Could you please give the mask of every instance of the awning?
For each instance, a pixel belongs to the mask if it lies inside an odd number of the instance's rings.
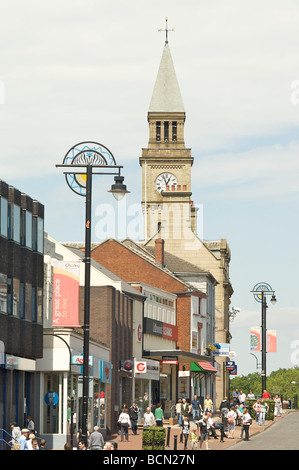
[[[201,361],[199,362],[192,362],[191,365],[191,371],[195,372],[199,372],[216,373],[218,372],[216,368],[209,362],[205,361]]]
[[[191,363],[198,361],[203,361],[207,358],[205,356],[194,353],[188,351],[176,350],[151,350],[149,351],[144,351],[143,357],[151,358],[152,359],[161,361],[164,356],[177,358],[179,363]]]

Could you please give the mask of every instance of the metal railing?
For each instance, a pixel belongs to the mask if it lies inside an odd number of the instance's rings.
[[[4,449],[4,443],[10,450],[13,446],[10,442],[10,441],[15,440],[5,429],[1,428],[0,429],[0,450],[7,450],[7,448]],[[5,434],[6,436],[7,434],[9,441],[6,441],[4,438]]]

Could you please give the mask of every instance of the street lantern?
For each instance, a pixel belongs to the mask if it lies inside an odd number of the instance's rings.
[[[70,149],[66,154],[62,164],[55,166],[63,168],[67,183],[72,190],[77,194],[86,198],[85,229],[85,254],[83,262],[85,263],[84,309],[83,340],[83,386],[82,409],[82,434],[87,439],[88,406],[89,390],[89,335],[90,313],[90,276],[91,254],[91,213],[92,191],[92,179],[93,175],[115,175],[115,184],[111,186],[110,192],[117,195],[118,200],[128,193],[126,187],[123,183],[124,177],[119,174],[122,167],[117,165],[114,157],[111,151],[102,144],[95,142],[90,142],[86,141],[77,144]]]
[[[260,283],[256,284],[251,292],[253,293],[254,297],[257,302],[261,303],[261,314],[262,346],[261,350],[262,356],[262,361],[261,365],[262,373],[261,371],[262,381],[262,394],[266,387],[266,356],[267,352],[266,319],[266,311],[267,307],[266,298],[267,295],[272,295],[270,302],[274,305],[277,301],[275,293],[270,285],[264,282]]]

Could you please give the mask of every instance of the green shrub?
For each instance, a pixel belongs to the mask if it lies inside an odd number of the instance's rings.
[[[151,426],[153,427],[148,427],[143,430],[142,445],[142,450],[165,450],[166,429],[162,427],[157,427]]]

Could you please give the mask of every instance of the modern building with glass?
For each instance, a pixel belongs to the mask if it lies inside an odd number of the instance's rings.
[[[43,352],[43,279],[44,275],[43,254],[44,219],[44,206],[37,201],[0,179],[0,347],[0,383],[0,428],[9,429],[9,423],[15,421],[21,426],[26,425],[26,416],[38,417],[39,401],[39,383],[36,379],[36,360],[42,356]]]

